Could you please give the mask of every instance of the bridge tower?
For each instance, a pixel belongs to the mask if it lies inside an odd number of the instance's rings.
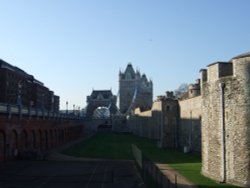
[[[142,111],[150,109],[152,104],[153,92],[153,85],[152,81],[147,79],[146,75],[144,74],[141,75],[139,71],[135,72],[131,63],[130,62],[127,66],[125,71],[123,72],[120,71],[119,76],[119,87],[120,99],[119,97],[120,105],[120,112],[124,114],[129,113],[135,108],[139,107]]]
[[[95,110],[99,107],[105,107],[110,110],[110,114],[116,114],[117,110],[118,110],[116,104],[117,97],[114,95],[113,95],[111,90],[93,90],[90,96],[87,96],[87,117],[92,117]]]

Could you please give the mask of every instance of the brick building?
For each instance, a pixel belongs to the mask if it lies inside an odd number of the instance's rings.
[[[43,83],[35,79],[34,76],[30,75],[21,69],[10,64],[0,59],[0,91],[1,89],[0,98],[0,103],[6,103],[12,105],[18,105],[22,106],[27,107],[37,108],[49,111],[53,111],[58,112],[59,110],[59,105],[60,101],[59,96],[54,95],[53,91],[51,91],[46,87],[45,87]]]

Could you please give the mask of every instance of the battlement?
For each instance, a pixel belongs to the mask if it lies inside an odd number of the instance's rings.
[[[237,77],[245,79],[250,77],[250,53],[246,53],[235,57],[231,59],[232,65],[233,63],[233,68],[234,76]]]
[[[213,82],[223,77],[228,76],[232,76],[233,74],[233,66],[231,62],[216,62],[207,66],[207,69],[201,69],[200,74],[201,72],[201,81],[202,83],[207,82]]]
[[[249,146],[250,141],[248,133],[250,129],[249,125],[250,83],[250,53],[246,53],[233,58],[227,62],[216,62],[207,66],[207,69],[203,69],[200,71],[201,75],[202,99],[202,151],[202,173],[206,176],[218,181],[224,181],[245,187],[249,187],[249,155],[250,157]]]
[[[207,82],[214,82],[224,77],[231,76],[237,77],[246,78],[250,77],[250,53],[246,53],[241,55],[240,55],[233,58],[229,61],[227,62],[223,62],[219,61],[208,65],[207,68],[208,69],[202,69],[200,70],[201,84]]]
[[[195,84],[190,84],[188,88],[188,98],[192,98],[200,95],[200,79],[197,79]]]

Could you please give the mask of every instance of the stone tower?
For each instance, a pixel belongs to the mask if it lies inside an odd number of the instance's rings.
[[[246,53],[238,56],[232,59],[228,62],[217,62],[207,66],[209,68],[201,70],[201,83],[202,105],[202,173],[207,176],[218,181],[231,183],[246,187],[250,187],[250,105],[250,53]]]
[[[140,107],[142,111],[150,109],[152,104],[153,92],[153,84],[151,80],[148,80],[145,74],[141,75],[139,71],[134,71],[132,64],[129,63],[126,68],[125,72],[120,71],[119,76],[119,81],[120,103],[120,112],[124,114],[129,113],[135,108]]]

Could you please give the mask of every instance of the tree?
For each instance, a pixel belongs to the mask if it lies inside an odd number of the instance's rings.
[[[181,85],[174,91],[175,95],[176,98],[179,99],[185,97],[185,96],[188,92],[188,84],[186,83],[181,83],[183,84],[179,84]]]

